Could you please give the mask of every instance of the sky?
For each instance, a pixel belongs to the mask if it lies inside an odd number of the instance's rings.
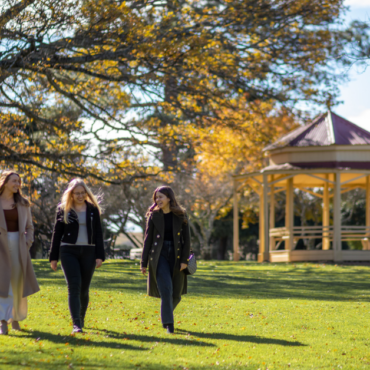
[[[368,68],[360,68],[356,66],[352,66],[349,71],[350,73],[350,81],[342,85],[340,88],[341,95],[339,100],[343,101],[343,103],[333,108],[334,112],[369,131],[370,131],[370,64]],[[350,8],[346,16],[346,22],[349,22],[355,19],[370,22],[370,0],[345,0],[344,4]]]

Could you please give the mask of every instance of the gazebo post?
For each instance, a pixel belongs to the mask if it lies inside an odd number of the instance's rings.
[[[275,193],[274,195],[275,188],[273,184],[270,187],[270,217],[269,228],[271,229],[275,228]],[[270,236],[269,249],[271,250],[275,249],[275,238],[272,236]],[[274,175],[271,175],[271,182],[275,181],[274,180]]]
[[[264,261],[269,261],[269,220],[268,193],[268,175],[264,173],[263,178],[263,195],[264,201],[263,199],[264,213],[264,244],[265,242],[264,249]]]
[[[263,190],[262,188],[259,192],[259,247],[258,262],[263,262],[265,261],[264,257],[265,251],[264,230],[264,220],[265,222],[264,213],[264,203]]]
[[[322,219],[323,217],[322,223],[323,227],[322,242],[322,250],[328,250],[330,249],[329,228],[330,224],[330,220],[329,189],[329,185],[327,181],[325,181],[324,185],[323,200],[323,214]],[[329,175],[327,173],[325,176],[326,180],[330,180],[329,179]]]
[[[287,230],[289,238],[285,240],[285,250],[289,250],[290,253],[293,250],[294,246],[293,233],[294,221],[293,198],[293,178],[289,178],[287,181],[286,186],[286,199],[285,222],[285,226]]]
[[[334,261],[342,261],[341,228],[341,177],[340,172],[335,172],[334,199],[334,215],[333,220],[334,228],[333,243]]]
[[[233,257],[234,261],[239,261],[240,256],[239,253],[239,214],[237,186],[237,182],[234,178],[233,187]]]
[[[263,185],[262,189],[259,194],[260,203],[259,226],[259,250],[258,261],[260,262],[269,261],[269,237],[268,202],[268,182],[267,175],[263,174]]]
[[[367,176],[366,179],[366,201],[365,205],[366,209],[365,208],[366,216],[366,227],[368,228],[367,231],[366,235],[367,239],[368,239],[366,244],[367,244],[365,249],[369,250],[370,248],[370,224],[370,176]]]

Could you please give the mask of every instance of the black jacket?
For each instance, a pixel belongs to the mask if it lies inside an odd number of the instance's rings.
[[[68,223],[64,223],[64,211],[59,208],[57,210],[51,245],[49,261],[57,260],[58,262],[61,242],[72,244],[76,243],[78,236],[79,228],[78,217],[75,211],[72,208],[68,214]],[[100,259],[105,260],[105,256],[103,236],[99,210],[94,205],[89,202],[86,202],[87,207],[86,212],[86,223],[88,235],[88,244],[95,244],[96,259]]]

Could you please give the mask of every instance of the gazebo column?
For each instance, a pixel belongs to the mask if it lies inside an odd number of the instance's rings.
[[[233,188],[233,257],[234,261],[239,261],[240,256],[239,251],[239,215],[238,198],[237,187],[237,183],[234,179]]]
[[[287,230],[288,234],[288,238],[286,239],[285,240],[285,250],[293,251],[294,247],[293,233],[294,221],[293,196],[293,178],[291,178],[287,180],[286,189],[286,198],[285,221],[285,226]]]
[[[269,224],[268,193],[268,178],[267,174],[263,174],[263,194],[264,202],[263,200],[264,212],[264,243],[265,241],[264,259],[265,261],[269,261]]]
[[[270,188],[270,217],[269,228],[271,229],[275,228],[275,196],[274,192],[275,188],[274,185],[271,185]],[[270,236],[269,241],[270,239],[269,246],[269,250],[274,250],[275,248],[275,238],[272,236]],[[271,178],[271,182],[275,181],[274,180],[274,175],[272,175]]]
[[[365,208],[366,216],[366,227],[368,228],[367,231],[366,235],[368,240],[366,244],[367,244],[365,249],[370,250],[370,229],[369,231],[370,225],[370,176],[367,176],[366,179],[366,205],[365,203],[366,210]]]
[[[334,261],[342,261],[341,228],[341,177],[339,172],[335,173],[334,197],[334,212],[333,223],[334,228],[333,243]]]
[[[322,249],[325,250],[329,250],[330,248],[329,228],[330,224],[330,204],[329,189],[329,185],[327,181],[325,181],[324,187],[323,198],[323,214],[322,219],[323,231],[322,238],[323,236],[322,243]],[[326,180],[327,180],[329,179],[329,174],[325,175]]]
[[[262,262],[265,260],[264,257],[265,248],[264,235],[264,206],[263,189],[261,189],[259,193],[259,247],[258,262]]]
[[[261,262],[265,261],[269,261],[269,237],[268,202],[268,185],[267,176],[265,173],[263,176],[263,185],[262,190],[260,193],[260,206],[259,229],[259,252],[258,261]]]

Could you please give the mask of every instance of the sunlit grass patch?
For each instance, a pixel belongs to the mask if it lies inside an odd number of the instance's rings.
[[[0,369],[172,369],[208,369],[216,367],[226,369],[364,369],[370,366],[369,335],[369,284],[370,272],[368,267],[315,264],[260,264],[241,262],[200,262],[197,274],[189,279],[189,291],[175,312],[176,335],[166,335],[159,318],[160,300],[146,296],[146,279],[140,274],[138,262],[110,260],[96,271],[90,291],[91,300],[84,334],[73,336],[68,310],[66,285],[61,271],[54,273],[49,269],[48,261],[34,261],[42,291],[29,299],[29,318],[22,323],[23,331],[19,333],[11,331],[9,336],[0,337]]]

